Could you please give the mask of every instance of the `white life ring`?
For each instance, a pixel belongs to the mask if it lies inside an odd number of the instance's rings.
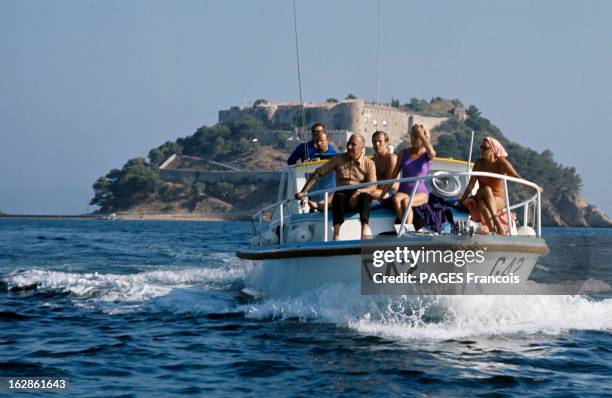
[[[460,180],[458,176],[454,175],[450,175],[450,173],[445,171],[437,171],[433,173],[433,177],[431,180],[431,184],[435,193],[440,196],[445,197],[456,197],[460,193],[462,189],[462,185]]]

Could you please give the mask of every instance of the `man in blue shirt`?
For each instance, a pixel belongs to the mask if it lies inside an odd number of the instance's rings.
[[[299,161],[304,162],[317,157],[326,158],[330,157],[336,154],[336,149],[331,145],[327,145],[327,136],[325,126],[321,123],[317,123],[312,126],[311,132],[312,134],[312,140],[305,144],[299,144],[290,155],[287,161],[288,165],[295,165]]]
[[[328,143],[327,135],[325,127],[322,123],[317,123],[312,126],[311,131],[313,139],[306,144],[301,144],[296,147],[290,156],[287,162],[290,165],[296,164],[298,160],[305,161],[316,158],[330,158],[336,154],[336,150],[332,145]],[[335,187],[335,173],[333,172],[317,180],[312,189],[314,191],[326,189]],[[310,196],[308,202],[312,212],[314,210],[322,211],[324,204],[324,194]],[[329,195],[328,203],[332,203],[333,193]],[[306,148],[308,151],[306,157]]]

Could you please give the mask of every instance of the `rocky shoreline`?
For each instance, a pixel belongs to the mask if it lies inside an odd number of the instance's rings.
[[[579,194],[573,194],[563,193],[559,197],[551,198],[542,197],[542,222],[544,226],[575,227],[612,227],[612,220],[599,208],[588,203],[586,199]]]

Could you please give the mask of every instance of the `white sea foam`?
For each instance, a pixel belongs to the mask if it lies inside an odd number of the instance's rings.
[[[447,309],[446,316],[440,322],[422,323],[407,322],[393,314],[387,314],[387,317],[380,320],[373,320],[369,317],[349,322],[349,326],[361,333],[404,339],[442,339],[515,334],[535,334],[540,333],[557,334],[573,330],[612,330],[612,300],[593,301],[581,296],[447,296],[437,298],[437,304]]]
[[[408,340],[418,339],[441,340],[474,336],[489,336],[519,334],[557,334],[573,330],[612,330],[612,299],[598,301],[582,296],[393,296],[360,296],[358,286],[328,285],[289,299],[270,299],[263,302],[243,307],[248,317],[281,319],[296,318],[333,323],[351,328],[361,334]]]
[[[70,293],[81,299],[91,299],[103,302],[140,302],[166,295],[175,287],[194,286],[205,286],[213,289],[218,285],[230,283],[244,277],[244,269],[239,267],[224,266],[216,268],[168,269],[123,275],[115,274],[87,273],[71,273],[37,269],[33,269],[14,273],[8,276],[5,280],[9,288],[33,286],[40,290],[56,290]]]

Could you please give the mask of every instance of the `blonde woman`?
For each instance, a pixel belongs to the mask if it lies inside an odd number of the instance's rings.
[[[402,178],[427,176],[432,161],[436,157],[436,152],[430,142],[430,134],[423,124],[415,124],[411,130],[411,146],[400,153],[396,164],[389,177],[394,179],[398,177],[400,170],[402,171]],[[397,217],[400,221],[410,202],[410,196],[416,182],[402,182],[399,187],[397,192],[392,198],[393,206]],[[427,203],[429,195],[425,180],[420,180],[412,201],[411,207],[408,211],[407,224],[411,225],[413,221],[413,213],[412,209]],[[390,189],[390,185],[385,185],[379,199],[382,200],[387,191]]]

